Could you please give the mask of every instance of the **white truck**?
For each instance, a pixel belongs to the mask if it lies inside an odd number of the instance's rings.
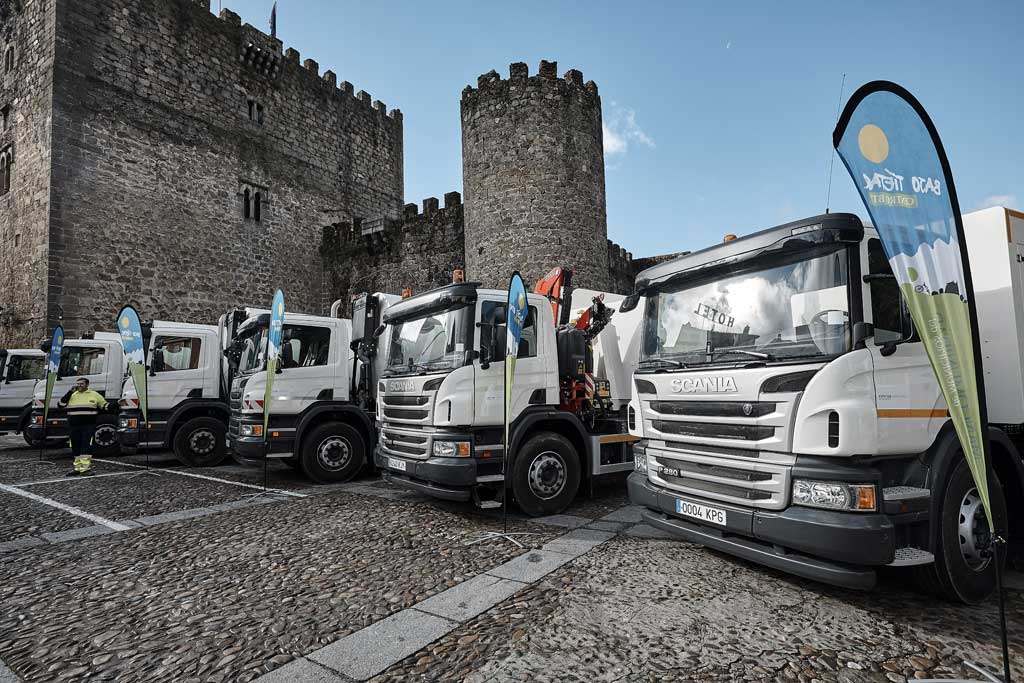
[[[274,380],[265,456],[263,426],[264,395],[266,384],[266,338],[270,317],[268,312],[251,309],[233,311],[227,318],[228,366],[230,413],[228,444],[236,461],[248,465],[262,465],[264,457],[281,458],[316,482],[325,483],[349,480],[369,463],[376,439],[373,412],[375,405],[376,382],[382,361],[376,354],[378,339],[374,336],[381,314],[400,297],[378,293],[361,295],[353,303],[353,320],[339,318],[340,301],[334,303],[331,317],[285,312],[282,351],[278,372]]]
[[[0,349],[0,435],[11,433],[21,433],[30,446],[40,445],[30,437],[27,428],[31,420],[31,407],[36,382],[45,374],[46,355],[38,349]]]
[[[445,500],[474,501],[480,508],[498,507],[508,491],[523,511],[534,516],[561,513],[575,497],[580,486],[603,474],[633,468],[631,445],[635,438],[626,433],[624,411],[630,395],[628,348],[637,319],[610,317],[618,302],[583,290],[575,292],[572,309],[585,311],[576,325],[569,321],[567,287],[555,287],[553,299],[537,294],[528,295],[528,311],[517,359],[510,411],[510,461],[503,477],[503,442],[506,291],[484,289],[475,283],[456,283],[414,296],[392,306],[383,317],[392,336],[387,348],[387,364],[379,384],[377,413],[380,436],[374,460],[386,481]],[[604,372],[607,380],[594,377]]]
[[[222,349],[221,335],[217,326],[161,321],[143,324],[144,341],[147,351],[148,385],[148,427],[142,420],[139,397],[131,377],[125,378],[118,419],[118,438],[122,453],[135,453],[140,447],[172,449],[177,459],[188,466],[216,466],[228,456],[225,445],[229,413],[226,387],[222,385]]]
[[[91,389],[101,394],[108,402],[109,410],[99,416],[93,440],[93,454],[101,457],[119,453],[116,410],[121,396],[126,369],[126,365],[120,335],[116,333],[96,332],[84,334],[81,338],[65,340],[53,390],[45,430],[43,424],[46,381],[45,377],[36,382],[33,393],[31,421],[25,437],[31,443],[38,444],[43,437],[48,441],[67,441],[69,432],[65,411],[58,406],[58,401],[73,385],[78,377],[88,378]]]
[[[660,264],[641,272],[626,308],[643,301],[643,342],[629,410],[629,432],[642,440],[635,447],[636,467],[627,484],[632,502],[645,507],[644,521],[684,539],[815,580],[862,589],[873,587],[879,566],[914,566],[925,586],[959,601],[978,602],[992,591],[994,562],[982,549],[989,533],[976,491],[923,345],[914,329],[874,229],[852,214],[828,214],[772,228]],[[991,498],[997,524],[1009,533],[1010,552],[1019,552],[1024,538],[1024,468],[1021,457],[1024,396],[1024,215],[996,207],[963,217],[978,307],[994,473]]]

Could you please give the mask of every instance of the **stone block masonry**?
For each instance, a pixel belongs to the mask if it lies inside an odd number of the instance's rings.
[[[230,306],[266,303],[275,287],[285,288],[293,309],[319,313],[325,283],[318,242],[325,219],[398,219],[403,201],[403,129],[401,113],[371,99],[329,71],[321,75],[318,64],[241,21],[227,9],[218,18],[210,13],[208,0],[38,0],[13,11],[0,28],[0,36],[31,21],[51,23],[51,69],[46,70],[45,46],[38,47],[39,89],[51,91],[52,112],[40,104],[34,122],[15,120],[15,136],[39,135],[40,178],[8,200],[26,204],[25,215],[6,220],[22,233],[22,244],[41,260],[34,272],[24,273],[25,253],[12,269],[6,248],[0,277],[19,279],[3,291],[18,317],[0,332],[0,344],[36,342],[61,314],[69,334],[110,327],[120,305],[133,302],[145,317],[210,322]],[[16,183],[27,183],[28,149],[25,164],[17,170]]]

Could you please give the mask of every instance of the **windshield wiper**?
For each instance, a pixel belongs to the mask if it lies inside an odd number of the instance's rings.
[[[657,363],[658,364],[671,365],[675,367],[684,369],[689,367],[687,364],[680,361],[662,358],[652,358],[643,360],[638,363],[638,367],[642,367]]]
[[[772,361],[776,359],[769,353],[753,351],[741,349],[722,349],[722,350],[711,351],[711,358],[713,359],[720,355],[724,355],[732,353],[742,354],[765,361]]]

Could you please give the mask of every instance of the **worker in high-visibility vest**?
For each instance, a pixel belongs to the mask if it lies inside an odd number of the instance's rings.
[[[89,379],[82,377],[77,379],[73,389],[68,391],[58,402],[59,407],[65,408],[70,431],[70,444],[74,457],[73,470],[65,476],[91,475],[91,446],[98,416],[107,406],[106,400],[98,393],[89,389]]]

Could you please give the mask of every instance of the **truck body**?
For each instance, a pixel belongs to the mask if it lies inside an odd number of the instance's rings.
[[[221,463],[227,456],[225,442],[229,412],[226,392],[221,383],[222,353],[221,335],[217,326],[160,321],[144,324],[148,378],[147,385],[148,426],[141,418],[140,400],[131,377],[124,380],[118,423],[118,439],[123,453],[134,453],[140,448],[170,448],[182,463],[192,466],[213,466]]]
[[[88,378],[90,388],[103,396],[108,402],[109,410],[98,418],[93,440],[93,454],[101,456],[119,453],[116,412],[123,388],[126,366],[120,335],[116,333],[96,332],[81,338],[65,340],[53,390],[46,425],[43,424],[46,383],[45,376],[35,383],[31,420],[27,433],[29,439],[36,444],[43,440],[66,441],[70,435],[65,411],[57,405],[61,397],[72,388],[77,377]]]
[[[629,379],[633,368],[622,352],[630,347],[629,318],[612,319],[591,346],[564,317],[557,326],[558,305],[544,296],[529,293],[527,314],[517,359],[510,408],[509,459],[507,472],[503,467],[505,332],[507,292],[480,288],[476,283],[457,283],[415,296],[391,307],[384,318],[392,334],[377,399],[379,441],[374,458],[386,481],[442,499],[474,502],[481,507],[497,507],[509,491],[521,508],[531,516],[561,512],[575,497],[580,485],[601,474],[632,469],[631,436],[625,432],[624,411],[631,394]],[[570,307],[578,313],[598,304],[597,293],[577,290]],[[592,394],[578,402],[580,411],[564,410],[582,384]],[[615,376],[608,380],[595,376],[594,367]],[[607,297],[607,308],[614,312],[620,299]]]
[[[630,305],[643,298],[644,333],[629,412],[630,433],[642,439],[635,448],[636,468],[628,483],[631,502],[645,507],[645,522],[682,538],[812,579],[854,588],[871,588],[879,566],[914,566],[924,586],[967,603],[983,599],[992,589],[995,569],[985,551],[989,531],[931,365],[912,323],[875,230],[851,214],[829,214],[779,226],[660,264],[640,273]],[[1024,216],[999,208],[964,216],[978,309],[995,480],[992,499],[998,524],[1008,530],[1011,548],[1021,548],[1024,476],[1019,447],[1024,418],[1022,339],[1024,335]]]
[[[36,382],[45,374],[46,355],[38,349],[0,349],[0,434],[21,433],[29,445],[34,446],[38,445],[29,438],[27,428],[31,420],[31,407]]]
[[[341,304],[334,304],[331,317],[285,312],[282,351],[278,372],[273,381],[273,396],[266,436],[263,432],[263,409],[266,384],[265,357],[269,312],[250,309],[234,317],[238,325],[229,332],[230,417],[227,442],[236,460],[244,465],[262,465],[264,457],[281,458],[319,483],[349,480],[369,463],[376,435],[373,425],[374,398],[381,359],[377,358],[375,332],[384,309],[399,297],[380,293],[360,296],[353,304],[353,320],[336,317]]]

